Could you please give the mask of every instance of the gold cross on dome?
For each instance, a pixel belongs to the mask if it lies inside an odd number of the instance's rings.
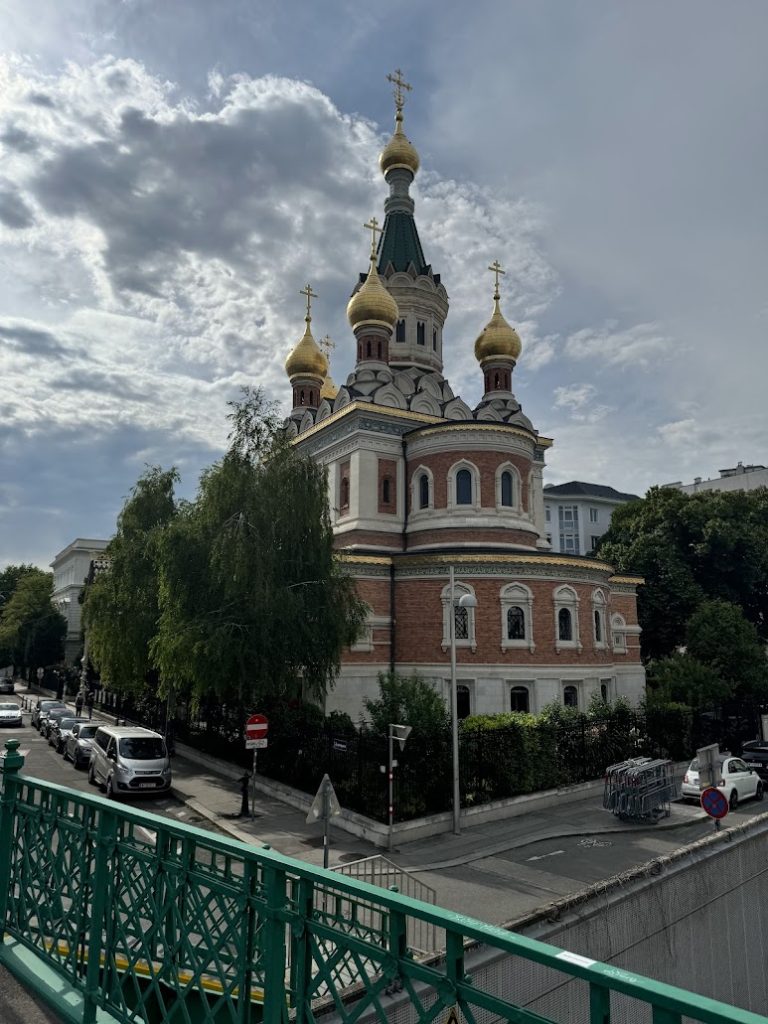
[[[387,74],[387,80],[395,86],[394,91],[394,95],[397,111],[402,110],[405,98],[402,90],[411,91],[413,87],[405,81],[402,72],[398,67],[394,74]]]
[[[306,296],[307,310],[306,319],[311,320],[311,299],[318,297],[316,293],[313,292],[309,283],[299,293]]]
[[[374,215],[369,222],[363,225],[366,229],[370,230],[372,235],[371,248],[371,256],[375,256],[376,246],[376,235],[382,233],[383,229],[378,227],[378,221]]]
[[[329,362],[330,360],[331,350],[335,349],[336,345],[329,335],[327,335],[319,341],[319,346],[324,353]]]
[[[498,298],[499,288],[499,275],[505,275],[506,272],[503,270],[498,260],[495,260],[487,269],[494,273],[495,277],[495,297]]]

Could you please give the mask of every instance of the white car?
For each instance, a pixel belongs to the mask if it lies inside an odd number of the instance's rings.
[[[22,726],[22,712],[19,704],[8,702],[0,703],[0,727],[15,726]]]
[[[764,787],[759,775],[740,758],[729,754],[719,754],[716,760],[716,787],[722,791],[728,800],[731,810],[735,809],[741,800],[751,798],[763,800]],[[701,793],[699,786],[699,761],[695,757],[685,774],[681,789],[682,799],[699,801]]]

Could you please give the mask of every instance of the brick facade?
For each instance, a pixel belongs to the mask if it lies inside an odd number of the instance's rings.
[[[500,466],[510,464],[518,470],[521,498],[519,504],[523,511],[530,511],[529,483],[528,479],[531,469],[531,461],[518,454],[502,451],[462,451],[452,450],[444,452],[425,454],[419,457],[409,458],[407,466],[407,476],[409,483],[409,496],[413,492],[414,475],[421,466],[429,469],[432,474],[434,490],[432,502],[435,509],[448,508],[448,474],[451,468],[460,462],[465,461],[474,464],[480,475],[480,504],[482,508],[496,508],[496,473]]]

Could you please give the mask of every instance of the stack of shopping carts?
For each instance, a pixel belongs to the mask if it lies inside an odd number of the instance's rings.
[[[635,758],[607,767],[605,775],[603,806],[623,820],[648,821],[654,822],[670,815],[670,803],[678,796],[674,778],[672,762],[667,760],[644,758]]]

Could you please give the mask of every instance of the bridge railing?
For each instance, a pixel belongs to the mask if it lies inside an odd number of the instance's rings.
[[[709,1024],[767,1024],[768,1019],[698,996],[380,888],[288,858],[265,847],[259,849],[91,795],[23,776],[17,740],[5,745],[0,806],[0,960],[13,969],[10,949],[21,947],[55,972],[80,998],[79,1021],[90,1024],[106,1015],[122,1024],[204,1024],[307,1023],[333,1018],[347,1024],[376,1019],[423,1024],[444,1020],[452,1007],[470,1024],[496,1020],[532,1022],[587,1020],[594,1024],[623,1020],[628,1000],[657,1024],[681,1024],[683,1017]],[[441,955],[420,960],[407,944],[415,922],[434,928]],[[483,966],[490,956],[505,960],[504,984],[483,984]]]

